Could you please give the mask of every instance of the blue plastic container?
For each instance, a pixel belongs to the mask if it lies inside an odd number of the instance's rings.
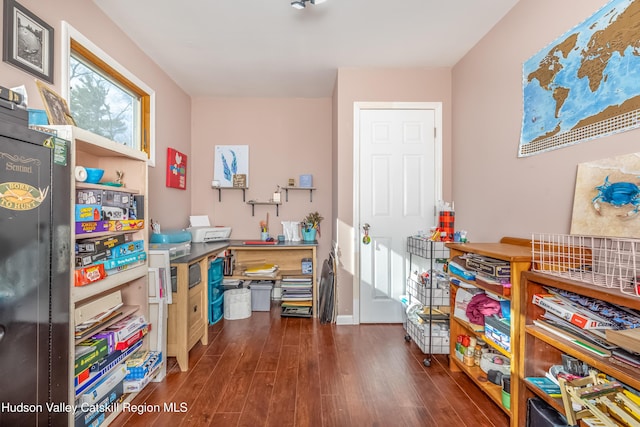
[[[152,233],[150,239],[150,243],[177,243],[190,242],[192,238],[191,232],[183,230],[178,231],[172,231],[164,233]]]
[[[223,307],[224,295],[222,292],[218,297],[210,303],[209,318],[209,322],[211,325],[217,323],[223,317],[224,313]]]
[[[47,125],[49,124],[47,115],[45,110],[33,109],[28,109],[28,125]]]

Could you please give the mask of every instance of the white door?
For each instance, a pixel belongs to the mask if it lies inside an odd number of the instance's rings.
[[[435,205],[441,193],[441,161],[440,138],[436,138],[436,109],[359,109],[359,141],[355,142],[359,150],[359,179],[358,183],[359,241],[360,323],[402,323],[402,308],[400,297],[405,291],[407,272],[406,237],[435,225]],[[363,227],[368,224],[369,228],[370,243],[365,245]]]

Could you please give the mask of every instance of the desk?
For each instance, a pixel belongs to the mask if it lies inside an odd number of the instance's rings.
[[[233,251],[235,259],[235,268],[233,278],[246,280],[261,279],[261,277],[249,277],[243,275],[243,271],[249,266],[253,266],[263,264],[275,264],[279,266],[276,278],[266,277],[263,279],[278,280],[285,276],[303,276],[310,277],[302,274],[302,258],[310,258],[312,261],[312,291],[313,317],[317,316],[316,308],[317,298],[317,262],[316,258],[317,242],[287,242],[270,245],[246,245],[240,240],[234,240],[229,242],[229,250]]]
[[[167,344],[167,356],[175,357],[182,372],[188,370],[188,354],[190,349],[200,340],[203,345],[208,345],[208,259],[225,250],[229,242],[218,242],[216,243],[191,243],[191,250],[189,254],[175,259],[170,262],[171,266],[177,268],[177,281],[176,292],[172,293],[172,303],[168,307]],[[200,271],[201,281],[196,286],[189,287],[189,268],[196,264]]]

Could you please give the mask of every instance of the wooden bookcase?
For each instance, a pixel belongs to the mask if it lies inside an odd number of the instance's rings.
[[[603,372],[635,389],[640,389],[640,370],[616,361],[608,357],[600,357],[578,346],[560,339],[533,324],[545,310],[531,302],[535,293],[547,293],[544,287],[552,287],[608,302],[636,310],[640,310],[640,298],[621,293],[617,288],[596,287],[597,286],[536,272],[522,272],[520,303],[524,320],[520,322],[518,333],[522,338],[516,348],[516,354],[519,360],[518,364],[521,368],[516,377],[512,377],[512,387],[517,377],[520,392],[517,398],[519,411],[514,415],[518,425],[526,425],[526,403],[529,398],[536,396],[542,399],[564,415],[564,408],[561,399],[551,397],[538,388],[523,379],[527,377],[543,376],[550,366],[561,364],[561,355],[566,354],[583,361],[597,370]],[[515,398],[512,394],[512,405]]]
[[[497,294],[504,298],[510,299],[511,305],[511,354],[497,347],[494,347],[511,360],[511,378],[518,378],[520,366],[518,356],[514,357],[515,353],[520,347],[521,299],[520,293],[521,289],[520,278],[522,272],[530,269],[532,255],[529,241],[522,239],[503,238],[500,243],[446,243],[450,251],[450,259],[470,253],[510,262],[511,292],[510,296],[500,295],[495,287],[489,287],[475,281],[469,281],[450,272],[450,276],[491,293]],[[452,315],[450,319],[450,349],[449,366],[452,371],[463,372],[510,417],[510,426],[515,427],[525,425],[517,423],[518,417],[513,414],[519,414],[524,408],[520,407],[521,400],[513,398],[519,394],[519,382],[511,380],[511,404],[509,410],[502,405],[502,388],[486,380],[486,375],[478,366],[468,367],[456,358],[455,353],[456,337],[461,334],[482,338],[482,333],[476,332],[471,325]],[[452,307],[455,307],[456,292],[460,288],[452,283],[450,293]],[[490,340],[484,340],[490,345]]]
[[[139,211],[147,213],[148,175],[146,154],[110,140],[83,129],[71,126],[47,126],[56,131],[58,137],[69,141],[70,159],[69,169],[72,175],[76,166],[101,168],[106,170],[102,182],[116,181],[116,170],[124,171],[124,187],[76,182],[72,176],[70,193],[72,197],[70,201],[71,223],[71,248],[75,247],[76,240],[103,237],[119,234],[132,233],[132,240],[144,240],[144,251],[148,250],[146,217],[144,228],[133,231],[108,231],[75,235],[75,206],[77,189],[108,190],[144,196],[143,206],[138,206]],[[76,312],[97,299],[117,291],[121,292],[124,305],[128,307],[125,313],[142,314],[149,323],[148,284],[148,262],[142,264],[108,276],[102,280],[80,287],[75,287],[73,276],[70,283],[69,330],[69,372],[73,373],[75,357],[74,350],[77,343],[74,334],[74,316]],[[76,400],[73,374],[71,373],[68,386],[69,391],[68,404],[73,405]],[[114,420],[118,412],[107,413],[103,425],[107,425]],[[75,271],[75,256],[70,256],[70,270]],[[125,401],[131,402],[137,393],[131,393],[125,396]],[[74,425],[74,415],[72,411],[69,415],[69,425]],[[143,348],[148,348],[148,338],[144,337]]]

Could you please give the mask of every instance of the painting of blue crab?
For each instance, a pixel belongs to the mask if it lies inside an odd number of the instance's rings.
[[[631,205],[633,208],[625,214],[616,216],[628,218],[637,215],[640,210],[640,187],[634,183],[628,182],[609,182],[609,176],[606,176],[603,184],[595,187],[598,193],[592,200],[593,207],[599,215],[602,215],[600,205],[600,203],[606,203],[616,208],[628,205]]]

